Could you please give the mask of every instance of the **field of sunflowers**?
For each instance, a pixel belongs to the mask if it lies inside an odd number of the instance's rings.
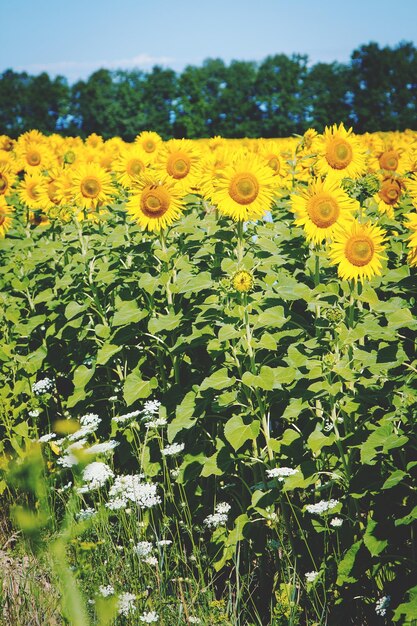
[[[30,131],[15,140],[0,135],[0,572],[0,621],[8,626],[51,625],[97,626],[138,624],[260,626],[417,625],[417,209],[417,131],[358,135],[338,123],[319,133],[310,128],[303,136],[272,140],[180,139],[164,141],[154,132],[142,132],[133,143],[91,135],[85,140]]]

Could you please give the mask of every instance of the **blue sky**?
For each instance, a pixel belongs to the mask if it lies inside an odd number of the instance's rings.
[[[0,13],[3,25],[1,41],[0,72],[8,68],[36,74],[46,70],[50,75],[63,74],[71,81],[84,78],[100,67],[149,70],[155,63],[181,71],[187,64],[198,65],[206,58],[221,58],[228,62],[234,59],[260,61],[268,55],[282,52],[286,54],[298,53],[307,54],[311,62],[348,61],[353,48],[373,40],[382,45],[394,45],[402,41],[411,41],[417,44],[417,0],[287,0],[118,0],[0,0]]]

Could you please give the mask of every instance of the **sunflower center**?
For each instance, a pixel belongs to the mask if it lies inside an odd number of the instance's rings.
[[[325,156],[327,161],[330,166],[334,169],[340,170],[346,168],[351,162],[353,158],[353,154],[352,149],[349,143],[343,139],[339,138],[331,141],[327,148]]]
[[[147,187],[143,190],[141,198],[141,210],[146,217],[153,218],[158,218],[164,215],[168,211],[170,204],[170,194],[164,189],[159,187],[151,186],[152,187]]]
[[[0,174],[0,194],[4,194],[6,191],[8,187],[8,181],[6,177],[1,173]]]
[[[177,179],[181,179],[187,176],[191,168],[191,161],[187,154],[181,152],[177,152],[170,155],[167,164],[167,171],[169,175]]]
[[[156,148],[156,144],[155,143],[152,139],[149,139],[145,141],[143,145],[144,150],[148,153],[150,153],[154,152]]]
[[[280,162],[279,158],[275,155],[271,155],[269,158],[268,163],[269,167],[270,167],[278,174],[280,170]]]
[[[74,163],[74,162],[76,158],[76,154],[71,150],[69,150],[65,153],[64,158],[65,163],[70,164]]]
[[[401,194],[401,189],[398,183],[394,182],[383,182],[379,195],[384,202],[389,205],[393,205],[396,204]]]
[[[41,156],[39,152],[35,150],[31,150],[33,151],[28,152],[26,156],[27,163],[32,166],[38,166],[41,162]]]
[[[229,195],[234,201],[242,205],[247,205],[255,201],[259,192],[259,184],[257,178],[252,173],[248,172],[249,173],[240,173],[235,175],[232,179],[229,186]]]
[[[94,177],[90,176],[83,179],[80,186],[81,192],[84,197],[92,198],[96,198],[99,194],[101,190],[101,186],[99,181]]]
[[[4,223],[6,219],[6,215],[4,211],[0,210],[0,225],[1,227]]]
[[[55,182],[56,181],[52,181],[48,183],[47,190],[48,196],[51,201],[55,204],[59,204],[59,198],[58,200],[56,193],[57,195],[58,188]]]
[[[371,239],[366,236],[353,236],[346,242],[345,253],[346,257],[350,263],[358,267],[364,266],[370,263],[374,254],[374,245]]]
[[[39,197],[39,191],[37,188],[37,184],[38,183],[34,182],[29,184],[28,185],[26,190],[28,195],[32,200],[37,201]]]
[[[336,200],[331,196],[327,194],[319,194],[321,195],[314,196],[310,199],[307,207],[307,211],[312,222],[319,228],[328,228],[337,222],[340,214],[340,209]]]
[[[3,145],[2,149],[8,152],[13,150],[13,140],[9,139],[6,139]]]
[[[129,161],[126,168],[127,171],[130,176],[134,177],[140,174],[140,173],[144,168],[144,166],[141,160],[139,159],[134,158]]]
[[[380,168],[385,170],[394,171],[398,168],[398,164],[399,160],[398,157],[398,153],[394,150],[383,152],[379,158],[379,162]]]

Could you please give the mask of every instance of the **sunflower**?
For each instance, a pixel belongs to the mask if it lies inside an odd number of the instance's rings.
[[[5,196],[11,192],[15,177],[12,173],[10,169],[7,165],[0,165],[0,196]]]
[[[5,202],[4,196],[0,196],[0,238],[5,237],[6,233],[10,228],[12,223],[13,208],[7,205],[6,200]]]
[[[111,179],[111,175],[96,163],[85,163],[80,165],[72,171],[72,188],[71,188],[73,200],[80,209],[95,209],[98,205],[102,205],[109,201],[114,191]]]
[[[410,249],[408,253],[408,261],[411,266],[417,266],[417,213],[413,212],[405,215],[408,221],[405,225],[411,232],[408,238],[408,246]]]
[[[300,194],[293,194],[291,200],[292,209],[296,217],[295,224],[304,227],[306,238],[316,244],[320,244],[323,240],[331,238],[335,229],[341,224],[353,221],[353,212],[360,208],[358,202],[350,198],[337,181],[327,179],[323,182],[319,180],[314,181],[307,189],[303,189]]]
[[[338,275],[343,279],[348,280],[352,279],[356,282],[371,278],[376,275],[380,275],[382,267],[381,260],[385,258],[383,254],[385,247],[385,234],[383,230],[377,226],[367,223],[361,224],[355,220],[349,228],[341,227],[335,230],[333,237],[334,239],[329,251],[331,263],[338,266]]]
[[[382,181],[380,189],[375,198],[378,203],[378,210],[381,214],[386,213],[388,217],[392,219],[394,216],[394,207],[398,207],[404,188],[404,182],[399,178],[391,176],[386,176]]]
[[[120,153],[114,164],[114,173],[115,171],[117,181],[125,188],[130,188],[132,185],[145,170],[149,162],[149,155],[138,145],[133,144],[122,148]]]
[[[21,202],[31,209],[38,209],[45,208],[49,203],[49,199],[47,193],[47,179],[42,176],[40,172],[35,172],[33,173],[27,173],[21,182],[18,191],[18,195]]]
[[[17,159],[17,163],[19,170],[23,170],[29,173],[40,172],[49,168],[52,163],[56,162],[52,153],[44,143],[30,141],[22,142],[19,141],[16,151]]]
[[[231,283],[234,289],[242,293],[250,291],[252,289],[254,282],[252,274],[245,270],[239,270],[233,275],[231,279]]]
[[[194,191],[197,187],[199,180],[200,171],[199,164],[201,157],[201,153],[195,142],[185,139],[172,139],[165,144],[160,150],[154,163],[155,171],[159,172],[164,175],[168,175],[177,185],[181,192],[185,195]]]
[[[135,139],[135,144],[139,145],[146,153],[152,157],[155,157],[162,142],[162,138],[156,132],[148,131],[142,131]]]
[[[232,163],[220,170],[213,184],[212,203],[216,205],[220,212],[232,218],[236,221],[261,218],[271,207],[278,187],[277,179],[270,167],[264,163],[263,159],[257,154],[241,151],[236,156]]]
[[[331,127],[326,127],[324,133],[312,141],[312,148],[317,154],[317,160],[315,166],[317,174],[322,176],[327,175],[339,180],[346,177],[355,178],[362,175],[366,170],[366,160],[365,151],[359,139],[352,134],[352,129],[346,130],[342,122],[339,127],[335,124]]]
[[[183,205],[181,201],[181,193],[177,186],[166,176],[163,178],[150,174],[143,174],[138,183],[138,191],[134,193],[126,204],[126,208],[128,212],[138,223],[142,228],[151,231],[158,231],[170,225],[181,216]]]

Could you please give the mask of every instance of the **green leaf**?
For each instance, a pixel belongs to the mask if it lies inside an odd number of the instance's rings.
[[[189,391],[182,401],[180,405],[177,406],[175,418],[169,423],[167,433],[169,442],[173,441],[177,433],[184,429],[190,429],[195,423],[198,418],[194,415],[195,405],[195,391]]]
[[[330,446],[334,443],[335,439],[335,435],[333,433],[327,436],[323,434],[320,430],[317,429],[311,433],[307,440],[307,444],[315,456],[320,452],[322,448],[326,446]]]
[[[123,393],[127,407],[131,405],[138,399],[148,398],[151,394],[153,389],[157,389],[158,385],[157,379],[154,377],[148,381],[144,381],[141,377],[139,371],[134,371],[128,375],[125,381]]]
[[[68,399],[67,406],[70,408],[76,405],[79,401],[84,399],[86,395],[85,391],[85,387],[92,377],[94,373],[94,368],[88,368],[84,365],[80,365],[74,372],[73,379],[74,388],[75,388],[73,395]]]
[[[347,551],[343,558],[339,563],[338,568],[338,576],[336,584],[340,586],[346,583],[355,583],[356,579],[351,574],[355,564],[357,556],[363,544],[362,539],[352,545]]]
[[[64,314],[66,319],[69,320],[73,318],[83,312],[86,308],[86,304],[79,304],[75,301],[73,301],[68,304],[65,309],[65,313]]]
[[[179,325],[182,318],[182,314],[180,313],[175,314],[171,312],[165,315],[161,315],[158,317],[151,318],[148,323],[148,329],[151,334],[155,335],[162,331],[168,332],[177,329]]]
[[[268,327],[280,328],[284,325],[287,320],[286,316],[284,314],[284,310],[282,306],[276,306],[265,310],[258,317],[256,325],[255,323],[255,328],[265,327],[264,326]]]
[[[112,323],[112,327],[116,327],[138,322],[142,319],[148,315],[147,310],[139,310],[135,301],[131,300],[132,301],[121,301],[115,312]]]
[[[402,481],[404,477],[409,475],[407,473],[401,470],[397,470],[393,472],[392,472],[388,478],[387,478],[382,487],[382,490],[390,489],[398,484]]]
[[[112,356],[119,352],[123,347],[112,344],[105,343],[98,351],[97,356],[96,363],[99,365],[103,365],[107,363]]]
[[[226,368],[222,368],[203,380],[200,386],[200,390],[203,391],[207,389],[222,389],[230,386],[234,384],[236,380],[234,376],[230,377],[228,372]]]
[[[377,522],[371,518],[368,521],[367,527],[363,539],[364,543],[373,557],[377,556],[385,549],[388,544],[388,540],[381,540],[376,537],[373,533],[377,527]]]
[[[248,441],[256,439],[260,431],[260,425],[259,421],[255,420],[247,424],[243,421],[242,417],[237,415],[229,419],[224,428],[224,434],[226,439],[231,445],[236,452],[238,450]]]
[[[395,610],[393,618],[395,622],[400,621],[400,619],[402,624],[406,624],[411,626],[411,622],[417,619],[417,585],[408,590],[409,597],[408,601],[401,604]]]

